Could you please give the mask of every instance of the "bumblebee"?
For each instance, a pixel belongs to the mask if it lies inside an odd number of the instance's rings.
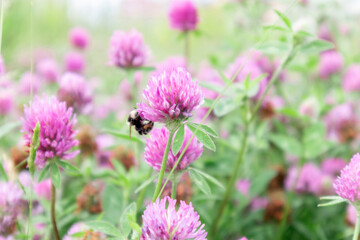
[[[132,111],[131,111],[128,118],[128,122],[130,126],[129,130],[130,132],[130,138],[131,136],[131,127],[134,126],[135,126],[135,130],[141,135],[146,135],[153,129],[154,123],[154,122],[142,118],[136,109]]]

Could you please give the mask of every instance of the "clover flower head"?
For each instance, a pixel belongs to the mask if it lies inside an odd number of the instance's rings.
[[[169,135],[169,131],[165,126],[160,129],[155,129],[151,131],[150,138],[147,139],[146,144],[144,156],[146,163],[152,167],[159,172],[161,168],[162,160],[165,150],[167,142]],[[186,168],[190,164],[196,160],[201,156],[203,149],[203,145],[194,137],[191,142],[189,146],[186,150],[176,170],[182,170]],[[165,171],[169,172],[175,164],[181,153],[192,136],[191,131],[186,128],[185,131],[185,136],[183,144],[179,152],[175,156],[171,149],[168,156],[168,157]]]
[[[180,207],[176,211],[176,200],[174,200],[169,197],[166,197],[160,200],[159,199],[154,203],[150,203],[146,208],[142,217],[144,225],[142,231],[141,240],[159,239],[160,240],[170,240],[174,239],[183,240],[187,239],[206,240],[207,233],[205,232],[204,227],[199,220],[200,216],[195,212],[191,202],[188,206],[184,201],[180,201]]]
[[[173,120],[183,120],[192,116],[194,110],[198,108],[203,102],[204,97],[200,87],[196,81],[192,81],[190,73],[183,68],[178,67],[178,68],[169,69],[151,77],[144,91],[143,92],[144,102],[138,104],[138,111],[141,117],[154,122],[161,122],[166,123]]]
[[[338,195],[344,199],[346,199],[353,203],[359,203],[360,199],[360,154],[358,153],[351,158],[350,163],[343,168],[340,175],[335,181],[333,185],[335,191]]]
[[[38,148],[35,161],[35,165],[39,168],[41,168],[45,165],[46,161],[55,157],[58,157],[62,159],[70,159],[77,155],[80,151],[69,152],[73,146],[77,146],[79,141],[75,140],[76,132],[74,128],[76,121],[76,117],[73,113],[72,108],[67,108],[65,102],[61,102],[55,97],[45,97],[35,97],[34,101],[27,106],[24,106],[24,116],[22,119],[22,132],[23,132],[26,145],[30,146],[32,141],[33,132],[38,120],[40,124],[40,133],[39,138],[40,144]]]

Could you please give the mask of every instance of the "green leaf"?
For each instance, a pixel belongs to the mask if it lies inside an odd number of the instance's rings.
[[[197,172],[190,169],[189,171],[189,175],[190,177],[199,188],[204,194],[209,195],[211,194],[211,190],[208,184],[204,178],[198,173]]]
[[[187,125],[188,127],[191,131],[202,144],[207,148],[213,151],[216,151],[216,147],[215,144],[209,135],[200,129],[198,129],[190,125]]]
[[[223,86],[221,86],[221,85],[209,82],[202,81],[198,83],[200,84],[199,85],[204,88],[208,89],[217,93],[221,93]]]
[[[0,172],[6,182],[10,180],[9,179],[7,175],[3,166],[2,162],[0,162]]]
[[[263,29],[264,30],[266,31],[271,30],[271,31],[274,30],[285,32],[289,32],[289,30],[283,27],[274,25],[267,25],[269,26],[264,26]]]
[[[326,128],[324,124],[322,123],[316,123],[305,129],[303,138],[304,150],[304,155],[306,159],[308,159],[315,158],[324,153],[329,149],[330,145],[326,140]]]
[[[130,224],[132,218],[136,218],[136,204],[137,203],[133,202],[125,208],[120,218],[120,227],[123,234],[126,238],[130,233],[132,228]]]
[[[61,186],[61,176],[60,171],[57,165],[53,163],[51,167],[52,168],[51,175],[52,182],[57,189],[59,189]]]
[[[276,176],[276,172],[272,170],[264,170],[251,182],[250,191],[250,196],[253,197],[258,196],[265,191],[270,181]]]
[[[201,175],[208,180],[218,186],[223,189],[225,189],[225,188],[222,183],[221,183],[216,179],[210,175],[206,173],[201,171],[201,170],[190,167],[189,169],[196,172]]]
[[[51,164],[48,164],[41,170],[40,174],[38,178],[38,182],[41,182],[42,181],[48,176]]]
[[[278,10],[274,10],[277,14],[282,20],[288,28],[288,29],[292,30],[292,27],[291,22],[288,17],[279,11]]]
[[[154,181],[158,176],[157,174],[152,176],[151,177],[142,183],[135,191],[135,193],[137,193],[149,185],[154,182]]]
[[[265,54],[274,55],[276,55],[284,53],[289,51],[290,47],[291,46],[287,43],[278,41],[271,41],[263,43],[260,45],[255,47],[255,49]]]
[[[15,122],[10,122],[0,127],[0,139],[16,128],[21,125],[21,122],[19,121]]]
[[[231,80],[227,77],[225,75],[221,70],[218,70],[218,72],[223,82],[227,85],[231,84]]]
[[[284,107],[286,108],[283,108],[277,111],[277,112],[281,114],[289,117],[293,117],[295,118],[300,116],[300,115],[297,110],[289,107]]]
[[[243,101],[241,101],[235,102],[232,98],[228,97],[227,98],[223,98],[219,100],[219,102],[215,105],[214,110],[214,114],[219,117],[225,116],[236,109],[238,109],[243,103]]]
[[[107,129],[103,130],[103,132],[104,132],[112,135],[123,139],[126,140],[134,142],[146,144],[144,143],[146,142],[141,139],[137,137],[131,136],[131,139],[129,135],[130,134],[124,134],[113,130]]]
[[[271,141],[283,151],[283,152],[292,154],[299,157],[301,155],[302,147],[299,141],[294,138],[293,136],[278,134],[274,134],[269,137],[270,141]]]
[[[71,237],[76,238],[83,238],[85,233],[86,232],[78,232],[73,234],[72,233]]]
[[[319,204],[316,206],[320,207],[323,207],[335,205],[348,201],[345,199],[336,199],[338,200],[333,200],[326,203]]]
[[[187,122],[187,125],[190,125],[196,128],[198,128],[203,131],[209,135],[213,137],[218,137],[218,134],[210,127],[206,125],[205,125],[191,122]]]
[[[71,163],[59,160],[58,162],[57,160],[57,164],[65,170],[65,172],[67,172],[73,174],[80,174],[80,173],[79,169],[72,165]]]
[[[173,140],[172,147],[172,153],[175,155],[177,155],[181,148],[183,144],[185,135],[185,125],[184,127],[183,123],[177,131]]]
[[[313,41],[306,43],[300,46],[299,51],[303,53],[317,53],[334,48],[334,45],[331,43],[326,41],[320,40],[313,40]]]
[[[88,221],[90,222],[85,222],[86,225],[92,229],[108,235],[113,236],[120,237],[120,239],[126,239],[120,231],[114,226],[110,223],[103,221]]]
[[[339,196],[333,195],[335,196],[322,196],[321,195],[320,200],[339,200],[344,199]]]
[[[107,183],[104,190],[103,191],[101,199],[102,199],[103,211],[104,213],[103,220],[110,222],[114,224],[118,223],[120,217],[123,209],[124,208],[122,199],[124,199],[124,193],[123,189],[121,189],[112,184]]]

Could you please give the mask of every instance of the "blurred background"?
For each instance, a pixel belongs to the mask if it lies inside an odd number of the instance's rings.
[[[259,116],[250,136],[247,156],[241,168],[237,189],[219,226],[218,239],[236,239],[245,235],[250,239],[318,240],[350,239],[353,229],[354,213],[350,214],[345,205],[336,206],[325,209],[317,207],[319,195],[334,194],[331,185],[337,173],[321,182],[321,190],[317,191],[310,188],[312,178],[329,158],[338,158],[346,163],[359,148],[359,94],[360,70],[352,71],[349,81],[355,82],[351,91],[342,84],[351,66],[359,69],[360,57],[360,0],[195,0],[199,13],[199,26],[190,37],[190,55],[188,67],[194,78],[204,82],[212,80],[200,73],[207,67],[228,74],[229,66],[252,49],[261,50],[272,64],[271,73],[285,54],[282,43],[287,42],[288,36],[282,31],[263,30],[272,24],[284,26],[273,9],[281,11],[291,20],[294,32],[306,31],[306,35],[320,38],[333,43],[333,51],[340,54],[335,63],[337,70],[333,73],[333,60],[323,60],[323,53],[298,54],[284,71],[280,81],[269,94],[270,110],[263,106],[263,113],[271,113],[271,118]],[[142,159],[143,142],[137,144],[104,133],[104,129],[112,129],[122,134],[128,134],[127,118],[129,111],[136,106],[127,97],[129,89],[124,80],[129,77],[126,72],[109,64],[109,41],[115,30],[128,31],[135,28],[142,34],[148,53],[145,67],[157,67],[172,57],[184,57],[184,37],[169,27],[168,12],[172,1],[162,0],[1,0],[5,7],[4,12],[1,53],[6,67],[6,79],[11,82],[15,107],[8,115],[0,116],[0,126],[10,122],[17,122],[21,118],[23,107],[31,98],[29,91],[21,92],[20,88],[29,88],[29,79],[23,76],[30,72],[32,64],[36,75],[39,62],[44,59],[53,58],[59,66],[59,76],[66,72],[67,53],[77,52],[69,42],[69,32],[75,27],[85,28],[89,35],[89,45],[85,51],[81,51],[85,59],[82,74],[87,80],[87,86],[92,89],[93,107],[91,114],[78,116],[84,139],[97,138],[99,149],[75,163],[84,173],[84,178],[68,177],[62,194],[61,206],[74,208],[77,196],[89,180],[102,179],[107,184],[101,198],[103,202],[104,219],[115,224],[128,202],[137,200],[138,195],[133,192],[147,177],[148,167]],[[238,151],[242,131],[241,110],[236,107],[223,115],[211,114],[209,122],[222,136],[216,140],[217,149],[216,154],[205,149],[203,157],[193,164],[225,184],[228,179]],[[191,200],[209,232],[217,202],[224,193],[211,183],[213,193],[207,197],[194,184]],[[128,184],[119,186],[97,172],[97,165],[105,158],[126,159],[128,149],[134,170],[125,169],[121,174]],[[0,135],[0,155],[7,159],[14,157],[10,150],[15,146],[22,146],[19,124],[14,134]],[[98,217],[83,212],[78,215],[60,216],[60,227],[63,236],[75,221]],[[304,170],[305,179],[299,188],[286,187],[286,182],[294,181],[292,170],[302,171],[308,163],[315,168]],[[135,75],[138,101],[150,75],[148,70]],[[335,140],[329,133],[338,116],[350,115],[346,127],[339,129]],[[57,83],[41,83],[35,94],[56,94],[58,87]],[[280,195],[281,201],[272,201],[271,183],[276,185],[276,194]],[[247,198],[242,183],[250,180],[253,185]],[[279,95],[283,100],[281,108],[276,109],[275,99]],[[351,107],[338,111],[331,111],[346,103]],[[151,196],[154,189],[148,188],[144,198]],[[137,212],[139,219],[145,207],[140,205]],[[327,62],[325,73],[325,78],[321,69],[323,62]],[[312,152],[300,152],[306,144]],[[259,200],[255,212],[252,208],[255,200]],[[291,207],[284,213],[286,203]],[[44,216],[35,221],[43,222]]]

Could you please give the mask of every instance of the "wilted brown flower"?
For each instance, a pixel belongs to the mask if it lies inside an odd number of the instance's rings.
[[[81,152],[82,155],[87,156],[92,155],[97,149],[97,143],[96,143],[94,130],[89,126],[88,125],[84,125],[79,128],[79,131],[77,135],[77,139],[79,140],[79,145]]]
[[[132,151],[130,150],[125,150],[123,146],[117,146],[112,152],[112,158],[118,160],[122,163],[126,170],[128,170],[132,167],[136,165],[136,163],[134,155]]]
[[[11,158],[13,162],[14,166],[15,167],[22,163],[28,156],[28,152],[26,152],[24,148],[20,148],[16,146],[14,147],[12,147],[10,151]],[[24,163],[17,169],[20,171],[24,169],[26,169],[27,164],[25,163]]]
[[[277,173],[275,177],[270,181],[268,187],[268,191],[273,191],[280,190],[284,189],[284,182],[286,177],[286,173],[283,166],[279,165],[276,165],[271,167],[271,169],[273,169]]]
[[[269,196],[269,201],[266,207],[265,211],[265,215],[264,217],[265,221],[268,221],[273,220],[277,222],[281,222],[284,217],[286,204],[285,196],[284,191],[280,190],[281,191],[276,191],[272,192]],[[287,215],[287,220],[291,219],[290,218],[290,209]]]
[[[98,181],[94,181],[87,184],[83,189],[81,193],[77,196],[77,201],[76,199],[77,204],[77,208],[76,212],[80,212],[82,210],[89,211],[87,212],[94,213],[101,213],[102,211],[101,193],[103,189],[103,185],[102,183]]]
[[[176,199],[179,204],[180,200],[184,201],[187,203],[189,203],[191,199],[192,194],[193,194],[191,186],[192,184],[192,182],[188,174],[186,172],[181,178],[177,186],[176,195]],[[169,196],[171,196],[172,187],[170,183],[168,183],[164,190],[162,194],[162,197]]]

